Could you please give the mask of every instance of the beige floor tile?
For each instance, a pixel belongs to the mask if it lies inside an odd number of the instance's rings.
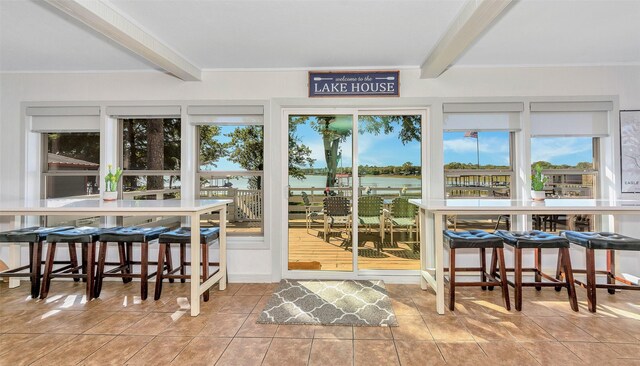
[[[563,342],[567,341],[572,342],[593,342],[597,341],[596,339],[566,319],[561,317],[537,317],[531,319],[542,328],[550,334],[557,340]]]
[[[404,341],[396,340],[395,343],[401,365],[406,366],[416,366],[431,365],[436,366],[445,364],[445,361],[435,342],[431,341]]]
[[[637,343],[638,341],[635,337],[624,330],[617,327],[616,323],[607,318],[570,318],[568,320],[593,337],[597,340],[601,342],[626,343]],[[638,325],[640,328],[640,321]]]
[[[353,339],[353,326],[315,326],[314,338],[323,339]]]
[[[501,365],[511,365],[515,366],[526,365],[538,365],[538,362],[530,355],[526,349],[516,342],[503,342],[497,341],[495,342],[482,342],[478,343],[490,360],[492,360]]]
[[[191,337],[156,337],[146,345],[131,358],[127,361],[127,365],[167,365],[182,351],[191,340]]]
[[[175,320],[176,313],[170,315],[171,319],[167,327],[162,330],[158,335],[161,336],[196,336],[201,333],[211,317],[201,313],[198,317],[191,317],[188,310],[181,313],[179,317]]]
[[[459,365],[475,365],[473,366],[488,364],[490,359],[485,354],[478,344],[475,342],[436,342],[437,345],[444,358],[448,364]]]
[[[173,321],[169,313],[159,312],[160,313],[150,312],[146,316],[123,331],[123,334],[132,335],[157,335],[163,332]]]
[[[233,295],[233,301],[221,307],[217,312],[224,313],[244,313],[248,314],[252,312],[253,309],[261,298],[261,296],[243,296]]]
[[[344,366],[353,365],[353,340],[320,339],[313,339],[309,361],[309,366],[324,366],[328,365],[337,366]]]
[[[235,296],[242,295],[244,296],[249,295],[260,295],[270,294],[273,290],[272,284],[268,283],[259,283],[255,284],[245,284],[234,294]]]
[[[420,315],[420,313],[416,307],[411,297],[406,297],[404,298],[391,298],[392,307],[394,311],[397,316],[404,315]]]
[[[313,338],[315,330],[318,326],[308,325],[278,325],[278,327],[274,337],[281,338],[298,338],[302,339],[309,338]]]
[[[427,326],[421,316],[397,316],[399,327],[391,327],[392,334],[395,340],[434,340]]]
[[[264,366],[278,366],[282,365],[293,366],[299,365],[302,366],[307,365],[311,349],[312,339],[296,339],[274,338],[269,347],[268,351],[262,364]]]
[[[0,335],[0,357],[15,348],[16,348],[25,343],[28,342],[37,336],[33,334],[23,334],[17,333],[15,334],[4,334]]]
[[[198,337],[194,337],[171,363],[173,365],[190,365],[194,366],[199,365],[214,365],[216,363],[231,341],[231,338]]]
[[[237,333],[235,337],[263,338],[272,337],[275,335],[278,325],[276,324],[260,324],[256,322],[260,314],[256,313],[257,314],[250,314],[242,326]]]
[[[54,333],[80,334],[90,329],[115,313],[110,312],[87,310],[63,323],[57,324],[55,326],[48,328],[47,332]]]
[[[84,332],[86,334],[119,334],[132,325],[136,323],[145,317],[148,314],[144,312],[119,312],[115,313],[111,313],[112,315],[102,321]]]
[[[526,349],[541,365],[560,366],[575,366],[582,365],[585,363],[560,342],[555,342],[543,341],[541,342],[521,342],[520,345]]]
[[[209,317],[204,327],[198,336],[228,337],[234,337],[247,319],[248,314],[215,314]]]
[[[235,338],[230,343],[220,358],[216,366],[245,366],[260,365],[262,362],[266,354],[272,339],[270,338]]]
[[[448,318],[437,319],[429,318],[424,320],[431,334],[436,341],[472,341],[475,339],[467,329],[463,321],[456,317],[450,317]]]
[[[393,340],[354,340],[354,363],[356,366],[361,365],[365,366],[372,365],[399,365],[398,357]]]
[[[219,290],[219,286],[214,286],[210,289],[212,289],[211,293],[214,297],[219,296],[232,296],[236,294],[245,284],[239,283],[227,283],[225,290]]]
[[[354,335],[354,339],[393,339],[393,335],[392,335],[390,327],[365,327],[353,326]]]
[[[82,365],[92,366],[113,365],[122,365],[133,356],[153,339],[153,336],[137,336],[119,335],[111,340],[81,362]]]
[[[72,340],[77,335],[57,334],[44,334],[36,335],[34,334],[31,341],[20,344],[2,356],[2,362],[7,365],[27,365],[46,355],[59,347]]]
[[[263,311],[266,305],[269,301],[271,298],[271,294],[267,295],[263,295],[260,299],[255,306],[252,311],[252,313],[259,313]]]
[[[463,317],[462,324],[464,324],[468,330],[472,335],[474,340],[478,342],[495,341],[514,341],[515,339],[509,331],[508,325],[510,324],[511,318],[497,319],[488,319],[467,317]]]
[[[512,317],[502,323],[513,337],[518,341],[555,341],[556,339],[533,321],[527,317]]]
[[[69,321],[82,312],[75,310],[74,311],[55,309],[43,309],[32,317],[25,323],[15,323],[13,327],[6,330],[6,333],[47,333],[52,329],[54,329]]]
[[[602,343],[574,342],[563,342],[564,345],[585,362],[590,364],[593,363],[602,363],[615,364],[615,360],[621,356],[606,344]]]
[[[640,360],[640,344],[634,344],[612,343],[605,343],[618,354],[620,358],[625,358],[636,359]]]
[[[42,357],[31,365],[75,365],[93,353],[105,344],[113,339],[114,335],[80,335],[60,347]]]

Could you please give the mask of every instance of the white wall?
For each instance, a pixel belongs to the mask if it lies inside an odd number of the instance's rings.
[[[299,98],[303,104],[307,94],[307,71],[250,71],[246,72],[204,72],[202,82],[184,82],[170,76],[155,72],[23,74],[0,74],[0,199],[18,198],[24,184],[23,167],[24,142],[20,102],[71,101],[106,101],[213,100]],[[640,109],[640,66],[617,66],[612,67],[486,68],[452,68],[435,80],[419,80],[419,70],[401,70],[401,97],[478,97],[619,95],[620,109]],[[280,255],[269,250],[231,250],[229,254],[230,280],[261,280],[278,279],[280,270],[272,271],[272,255]],[[640,237],[640,225],[636,225],[638,218],[629,217],[621,221],[619,228],[628,234]],[[627,255],[621,261],[620,268],[639,274],[640,255]],[[366,102],[384,105],[390,101],[383,98]],[[6,249],[0,249],[0,259],[6,260],[8,256]],[[357,105],[362,100],[350,99],[347,103]],[[271,120],[274,128],[281,120]],[[268,243],[274,248],[279,248],[279,243]]]

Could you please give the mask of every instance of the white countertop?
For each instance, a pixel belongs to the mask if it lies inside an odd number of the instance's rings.
[[[105,201],[101,199],[49,199],[47,200],[10,200],[0,201],[0,214],[25,213],[40,213],[93,212],[112,212],[116,211],[124,213],[149,212],[193,212],[217,208],[224,205],[232,203],[232,200],[226,199],[198,200],[127,200]]]
[[[460,212],[493,212],[500,213],[511,212],[515,213],[519,212],[554,213],[568,213],[572,212],[579,213],[600,212],[635,213],[640,211],[640,200],[619,200],[615,201],[588,199],[546,199],[542,201],[501,199],[434,199],[428,200],[414,199],[410,199],[409,202],[423,209],[430,211],[459,213]]]

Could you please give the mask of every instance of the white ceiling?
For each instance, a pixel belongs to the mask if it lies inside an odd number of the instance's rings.
[[[423,62],[461,8],[464,0],[324,0],[200,0],[111,0],[113,6],[201,69],[278,68],[417,67]],[[640,1],[632,0],[556,1],[522,0],[514,5],[455,65],[554,65],[640,63]],[[86,71],[109,70],[153,70],[155,66],[39,0],[0,0],[0,71]]]

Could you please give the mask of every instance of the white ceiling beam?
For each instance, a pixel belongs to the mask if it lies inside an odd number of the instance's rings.
[[[436,78],[449,68],[497,19],[499,15],[506,10],[513,0],[468,0],[458,15],[444,35],[433,49],[421,66],[421,78]]]
[[[107,3],[100,0],[45,0],[46,2],[84,23],[97,32],[111,39],[169,73],[185,81],[201,81],[201,70],[167,46],[163,42],[136,25]]]

